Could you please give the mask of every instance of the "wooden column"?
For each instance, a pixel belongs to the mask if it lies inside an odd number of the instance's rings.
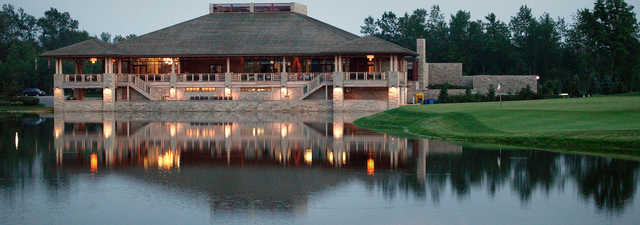
[[[231,73],[231,69],[230,66],[231,65],[230,61],[230,57],[227,57],[226,60],[226,69],[227,73]]]

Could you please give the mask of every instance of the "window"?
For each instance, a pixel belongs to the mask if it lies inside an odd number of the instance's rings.
[[[188,92],[215,92],[216,90],[216,88],[186,88],[185,91]]]
[[[241,88],[241,92],[271,92],[271,88]]]

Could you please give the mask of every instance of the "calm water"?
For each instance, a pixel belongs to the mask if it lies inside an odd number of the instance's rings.
[[[438,141],[402,139],[360,129],[349,123],[360,115],[300,114],[265,114],[183,113],[176,114],[71,114],[44,116],[28,116],[0,115],[0,224],[640,224],[640,201],[637,193],[640,164],[634,161],[601,157],[522,150],[468,148]]]

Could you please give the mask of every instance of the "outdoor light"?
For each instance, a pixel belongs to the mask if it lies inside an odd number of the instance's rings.
[[[112,130],[113,128],[111,124],[109,123],[104,123],[103,128],[103,134],[105,138],[110,138],[112,135]]]
[[[283,97],[287,97],[288,92],[286,87],[282,87],[281,90],[281,94]]]
[[[104,88],[103,91],[103,95],[106,96],[107,96],[111,97],[112,93],[112,90],[109,88]]]
[[[93,64],[95,64],[97,62],[97,58],[90,58],[90,62]]]
[[[163,58],[163,61],[167,64],[171,64],[175,61],[171,58]]]
[[[170,98],[173,99],[175,98],[176,94],[176,89],[173,87],[171,87],[170,90]]]
[[[536,80],[540,80],[540,76],[538,76],[540,75],[536,76]]]
[[[227,87],[226,89],[225,87],[225,96],[227,97],[231,96],[231,89]]]
[[[367,55],[366,58],[370,61],[371,61],[376,57],[373,55]]]

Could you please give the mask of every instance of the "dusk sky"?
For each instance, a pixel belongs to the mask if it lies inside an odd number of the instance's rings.
[[[53,7],[70,13],[72,17],[80,22],[80,29],[87,30],[92,36],[105,32],[125,35],[132,34],[140,35],[207,14],[209,3],[226,3],[231,2],[246,3],[251,1],[225,0],[221,1],[201,0],[185,0],[169,1],[147,0],[120,0],[98,1],[74,0],[1,0],[19,8],[23,8],[28,13],[40,18],[48,8]],[[532,8],[536,17],[547,11],[554,17],[563,17],[568,21],[572,21],[578,8],[592,8],[594,0],[453,0],[445,1],[423,0],[317,0],[299,0],[296,1],[307,5],[310,16],[358,35],[365,16],[379,17],[384,11],[392,11],[400,15],[418,8],[428,8],[438,3],[447,17],[459,9],[470,11],[473,19],[483,19],[488,13],[493,12],[502,20],[506,22],[515,14],[521,5],[525,4]],[[626,0],[635,7],[636,14],[640,13],[640,0]],[[292,2],[290,1],[256,1],[260,2]]]

